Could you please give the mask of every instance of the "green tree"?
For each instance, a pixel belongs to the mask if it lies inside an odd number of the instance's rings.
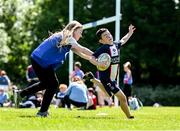
[[[179,4],[177,4],[173,1],[159,0],[154,0],[150,1],[146,0],[145,1],[131,0],[122,0],[122,9],[123,15],[122,26],[123,30],[128,23],[133,23],[137,28],[136,32],[133,39],[132,44],[130,41],[130,46],[128,45],[122,52],[123,61],[126,61],[128,59],[132,60],[136,65],[134,65],[136,69],[139,68],[139,72],[136,73],[140,75],[135,77],[140,80],[146,80],[147,82],[159,84],[158,83],[176,83],[179,78],[179,65],[180,61],[178,60],[180,55],[179,53],[180,45],[178,44],[180,40],[179,35],[180,35],[179,31],[180,29],[179,22]]]
[[[179,53],[180,47],[179,43],[180,39],[180,10],[178,1],[169,0],[146,0],[142,1],[136,0],[121,0],[122,15],[121,26],[121,37],[127,33],[129,24],[134,24],[137,29],[132,37],[128,42],[128,44],[123,46],[121,51],[121,66],[127,60],[132,61],[133,67],[133,75],[137,83],[147,82],[152,84],[155,83],[178,83],[180,76],[180,55]],[[29,58],[31,53],[43,40],[49,36],[49,32],[55,32],[61,30],[68,22],[68,0],[0,0],[0,34],[1,32],[0,41],[0,68],[5,69],[12,80],[17,83],[25,81],[25,72],[26,68],[29,63]],[[115,11],[115,0],[111,1],[97,0],[76,0],[74,3],[74,19],[79,21],[84,24],[89,22],[98,20],[104,17],[109,17],[114,15]],[[95,34],[98,29],[102,27],[107,27],[114,36],[114,29],[115,25],[113,21],[112,23],[85,30],[82,38],[79,43],[94,51],[99,47]],[[68,62],[67,60],[62,69],[57,71],[61,82],[68,81]],[[97,68],[87,61],[75,55],[74,58],[82,62],[84,72],[91,70],[95,72]],[[121,75],[123,74],[122,67],[121,67]]]
[[[1,46],[4,47],[0,49],[4,50],[1,53],[4,51],[6,54],[5,56],[1,58],[2,63],[0,63],[0,67],[6,70],[12,81],[16,83],[22,82],[25,78],[25,73],[26,67],[28,64],[28,54],[31,48],[30,47],[33,43],[33,39],[35,39],[35,37],[32,32],[33,25],[34,19],[36,16],[37,12],[36,7],[33,2],[34,1],[11,0],[5,1],[7,0],[1,0],[1,11],[0,22],[3,27],[1,25],[1,30],[3,35],[1,35]]]
[[[1,60],[0,58],[0,63],[7,63],[8,61],[8,57],[7,57],[10,52],[10,50],[7,44],[9,40],[9,38],[5,30],[4,31],[5,26],[4,23],[0,23],[0,35],[1,33],[0,38],[0,44],[1,42],[0,47],[0,56]]]

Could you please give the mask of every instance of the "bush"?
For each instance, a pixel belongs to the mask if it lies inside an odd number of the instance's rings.
[[[180,87],[179,85],[175,86],[170,85],[166,86],[161,85],[154,87],[153,87],[150,85],[146,85],[140,86],[134,85],[133,88],[133,95],[135,95],[142,101],[144,105],[148,106],[152,106],[154,103],[158,103],[164,106],[180,106]]]

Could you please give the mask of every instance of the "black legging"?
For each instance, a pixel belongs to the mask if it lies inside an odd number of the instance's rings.
[[[71,104],[77,107],[86,107],[87,103],[79,102],[74,101],[70,99],[68,95],[65,95],[64,100],[64,101],[68,108],[71,108]]]
[[[55,73],[53,69],[54,68],[48,67],[50,68],[42,68],[36,61],[31,58],[31,62],[34,70],[36,74],[39,79],[40,82],[38,82],[22,90],[21,94],[20,94],[22,97],[32,94],[36,93],[38,91],[46,89],[46,90],[43,97],[42,105],[40,111],[40,112],[44,112],[48,110],[50,104],[54,95],[58,88],[59,83]]]

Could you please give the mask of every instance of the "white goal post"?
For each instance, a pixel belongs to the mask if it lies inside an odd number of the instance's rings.
[[[106,18],[102,18],[101,20],[96,20],[98,21],[88,23],[83,25],[83,29],[93,28],[94,27],[105,24],[112,22],[115,22],[115,41],[118,41],[120,38],[120,25],[121,15],[120,10],[121,4],[121,0],[116,0],[116,3],[115,16],[110,17]],[[74,13],[74,0],[69,0],[69,22],[73,20],[74,18],[73,19]],[[70,51],[69,56],[69,73],[73,71],[73,65],[74,61],[73,59],[73,55],[72,51]],[[118,102],[117,98],[115,96],[115,106],[118,106],[119,105]],[[119,83],[119,78],[118,80],[118,85]],[[70,83],[70,80],[69,81]]]

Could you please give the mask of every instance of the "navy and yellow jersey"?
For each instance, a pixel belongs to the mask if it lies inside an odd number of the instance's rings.
[[[99,78],[100,80],[105,82],[105,81],[107,82],[112,81],[116,81],[117,79],[118,72],[120,59],[119,50],[120,52],[121,43],[113,42],[113,45],[106,45],[108,44],[103,45],[94,52],[93,57],[94,55],[97,59],[99,55],[103,53],[108,53],[110,55],[111,59],[111,63],[108,69],[104,71],[99,71]]]
[[[63,37],[64,36],[60,33],[56,33],[51,36],[43,41],[32,53],[31,55],[32,59],[34,59],[41,67],[46,68],[51,67],[56,70],[59,67],[63,64],[70,50],[72,45],[59,46],[59,44],[61,41]]]

